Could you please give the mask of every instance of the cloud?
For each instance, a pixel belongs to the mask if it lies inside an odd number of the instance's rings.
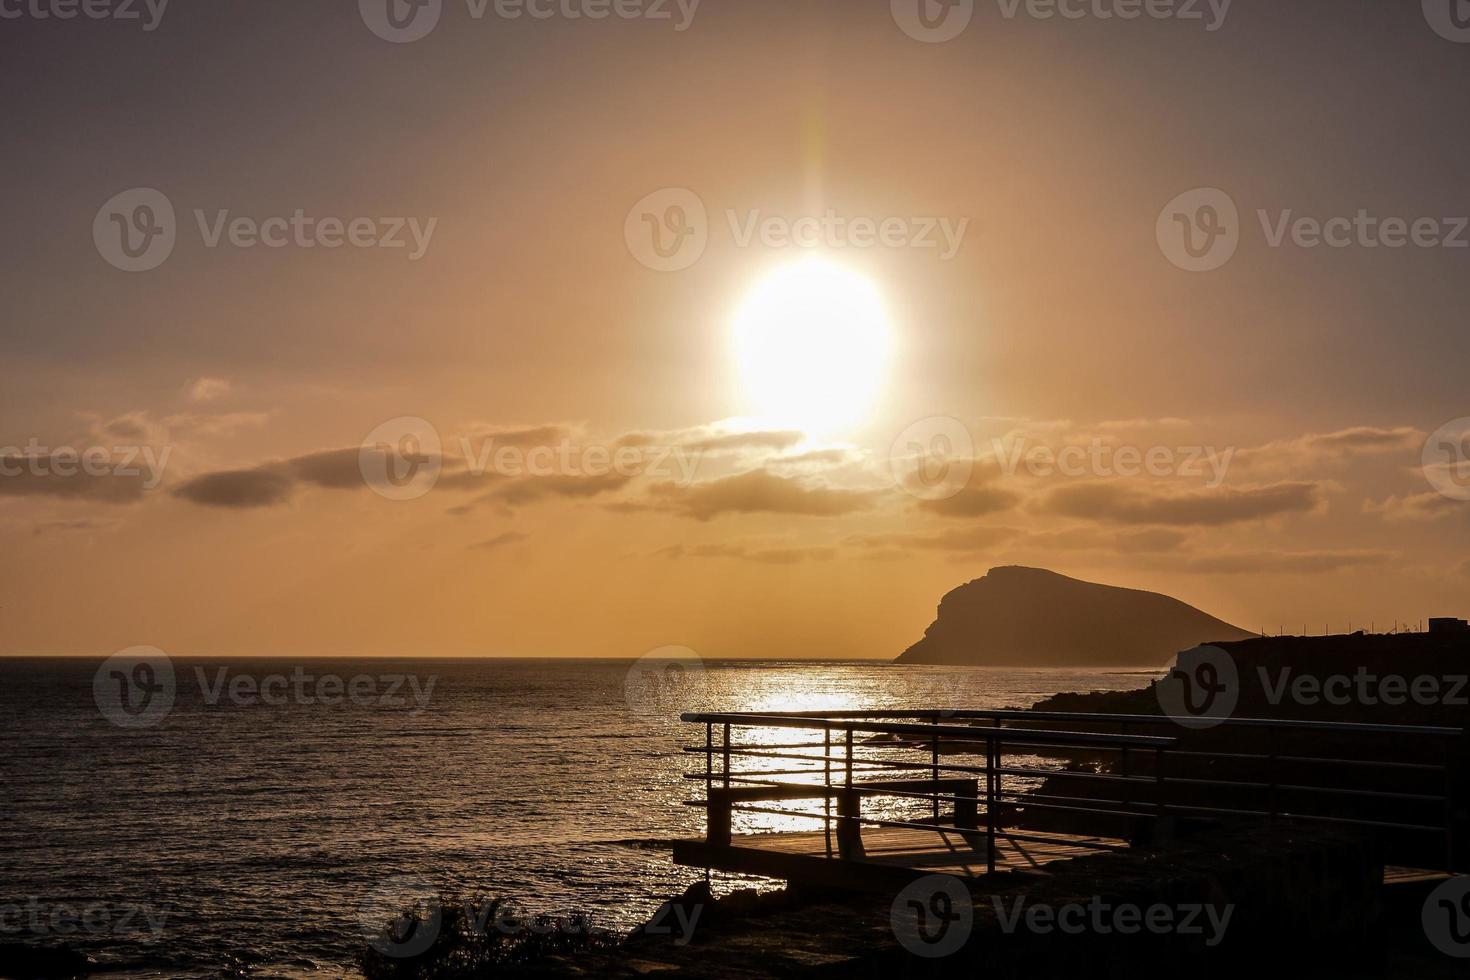
[[[529,539],[529,534],[521,532],[508,531],[492,537],[471,546],[474,550],[496,550]]]
[[[238,509],[276,506],[289,500],[293,490],[293,480],[289,474],[273,468],[255,468],[257,469],[216,472],[202,475],[186,482],[173,491],[174,495],[202,506]]]
[[[760,470],[753,470],[739,475],[692,485],[669,483],[658,484],[650,489],[651,496],[684,515],[703,521],[724,514],[772,513],[808,516],[840,516],[870,509],[880,495],[875,491],[846,490],[808,484]]]
[[[105,530],[113,526],[115,522],[84,519],[79,520],[42,522],[35,525],[33,533],[38,536],[51,533],[79,533]]]
[[[1272,464],[1279,466],[1299,468],[1329,462],[1343,462],[1362,457],[1413,451],[1418,454],[1426,434],[1410,426],[1390,427],[1357,426],[1326,433],[1313,433],[1290,439],[1273,441],[1259,446],[1243,448],[1236,453],[1233,463],[1249,465]]]
[[[1396,557],[1394,553],[1377,550],[1339,550],[1335,551],[1248,551],[1189,556],[1165,563],[1168,567],[1178,571],[1213,574],[1268,574],[1272,573],[1315,574],[1332,572],[1350,568],[1379,565],[1389,562]]]
[[[184,430],[195,435],[211,437],[226,436],[242,429],[262,427],[271,420],[275,413],[268,411],[259,412],[236,412],[212,414],[208,413],[178,413],[165,418],[163,423],[171,429]]]
[[[651,431],[637,431],[624,434],[616,440],[615,445],[621,447],[676,447],[694,452],[714,454],[756,451],[779,452],[800,444],[807,437],[799,430],[732,430],[722,425],[709,425],[689,429],[657,432]]]
[[[753,548],[742,545],[724,544],[683,545],[677,544],[656,552],[656,556],[674,559],[693,558],[745,560],[768,564],[794,564],[806,561],[825,561],[835,559],[838,550],[833,547],[771,547]]]
[[[47,497],[68,500],[112,504],[134,503],[142,498],[149,478],[145,470],[136,465],[127,467],[110,459],[104,462],[98,459],[83,465],[83,458],[72,452],[58,451],[50,454],[9,454],[0,456],[0,497]]]
[[[570,426],[556,423],[538,425],[509,427],[480,424],[470,427],[463,437],[468,440],[478,440],[491,443],[495,446],[508,446],[518,448],[557,445],[571,439],[575,429]]]
[[[285,464],[295,479],[329,489],[356,489],[366,486],[360,462],[361,448],[350,448],[315,452],[291,458]],[[424,456],[418,458],[419,463],[433,462],[432,457]]]
[[[1389,521],[1429,521],[1459,511],[1465,503],[1433,491],[1427,491],[1422,493],[1391,496],[1381,502],[1365,501],[1363,508],[1365,513],[1378,515]]]
[[[862,548],[876,550],[899,549],[956,552],[971,552],[987,550],[997,545],[1013,541],[1025,533],[1019,529],[1001,526],[973,526],[931,533],[897,533],[853,536],[845,543]]]
[[[1113,483],[1089,483],[1063,487],[1049,492],[1035,507],[1041,513],[1103,522],[1178,526],[1221,526],[1291,513],[1309,512],[1319,506],[1323,498],[1322,485],[1310,482],[1285,482],[1255,487],[1160,491],[1124,487]]]
[[[631,481],[631,477],[615,473],[594,475],[559,475],[518,479],[492,490],[486,497],[514,506],[537,502],[549,497],[588,498],[622,489]]]
[[[1105,531],[1090,527],[1074,527],[1057,530],[1034,532],[1027,535],[1025,542],[1027,546],[1061,551],[1082,550],[1100,550],[1126,554],[1134,554],[1178,551],[1188,544],[1190,537],[1189,533],[1169,528],[1150,528],[1120,531]]]
[[[986,486],[967,486],[955,495],[939,499],[921,499],[917,505],[922,510],[948,517],[973,518],[1008,510],[1016,506],[1021,500],[1020,495],[1008,489]]]
[[[234,385],[226,379],[206,376],[195,379],[186,386],[185,394],[189,401],[199,403],[211,402],[230,394],[234,389]]]

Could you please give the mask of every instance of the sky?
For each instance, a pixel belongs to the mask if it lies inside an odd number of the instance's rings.
[[[104,655],[139,644],[181,655],[635,656],[676,644],[708,657],[894,657],[921,635],[943,593],[997,565],[1022,564],[1176,596],[1244,628],[1312,632],[1470,613],[1470,404],[1466,395],[1470,156],[1464,124],[1470,38],[1438,0],[960,2],[857,0],[536,0],[391,2],[102,3],[73,18],[65,0],[0,0],[0,68],[6,87],[0,384],[0,655]]]

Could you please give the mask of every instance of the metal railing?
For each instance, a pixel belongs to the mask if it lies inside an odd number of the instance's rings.
[[[1004,778],[1064,776],[1105,782],[1156,785],[1159,777],[1062,771],[1004,763],[1006,755],[1021,747],[1031,749],[1161,753],[1175,742],[1169,737],[941,724],[937,720],[919,723],[835,717],[841,713],[764,714],[739,712],[684,714],[682,720],[706,725],[705,744],[684,746],[685,753],[704,755],[705,770],[684,777],[705,782],[706,798],[688,803],[707,810],[707,843],[716,846],[731,845],[733,814],[743,812],[822,821],[828,857],[855,858],[864,855],[860,827],[869,826],[937,831],[956,829],[985,854],[987,871],[995,871],[997,834],[1006,801],[1024,800],[1028,808],[1150,821],[1165,815],[1162,791],[1152,793],[1157,802],[1149,809],[1133,803],[1100,807],[1096,798],[1049,795],[1046,802],[1005,787]],[[875,796],[925,806],[927,818],[865,817],[861,801]],[[742,729],[820,731],[821,741],[736,743],[733,732]],[[798,768],[756,768],[737,772],[733,763],[742,758],[797,764]],[[822,799],[823,812],[771,807],[763,804],[804,799]],[[944,761],[943,753],[985,757],[982,765]],[[878,773],[891,777],[904,773],[923,773],[927,779],[860,779]],[[1050,838],[1009,831],[1008,839],[1042,841]],[[928,758],[893,758],[918,751]],[[1110,845],[1089,842],[1085,845],[1106,851]],[[947,807],[953,812],[947,823],[942,811]],[[808,777],[809,782],[792,781],[793,776]]]
[[[684,752],[704,755],[705,770],[684,777],[705,782],[706,798],[688,804],[708,809],[709,843],[729,845],[733,813],[744,812],[822,820],[829,856],[860,857],[862,825],[979,832],[978,815],[983,807],[987,870],[994,871],[997,830],[1002,822],[1024,812],[1029,824],[1048,814],[1087,834],[1123,820],[1126,839],[1166,841],[1171,818],[1250,819],[1317,823],[1416,835],[1439,835],[1444,870],[1455,870],[1453,747],[1462,729],[1281,719],[1230,718],[1218,721],[1219,728],[1253,730],[1236,736],[1209,735],[1202,740],[1234,739],[1229,751],[1176,744],[1180,721],[1166,716],[1008,710],[871,710],[833,711],[689,713],[681,718],[706,727],[705,745],[685,746]],[[1007,764],[1008,754],[1110,757],[1100,771]],[[1336,755],[1310,754],[1309,738],[1360,740],[1398,750],[1398,758],[1367,758],[1357,749]],[[861,804],[867,796],[927,804],[924,819],[865,818]],[[820,742],[735,742],[734,732],[757,729],[822,732]],[[1299,769],[1319,774],[1336,768],[1354,774],[1353,786],[1332,786],[1290,775]],[[1371,778],[1388,776],[1431,779],[1434,788],[1370,785]],[[1405,739],[1438,743],[1435,762],[1404,750]],[[761,805],[810,798],[823,800],[822,813]],[[926,779],[868,781],[857,777],[922,773]],[[983,756],[983,765],[944,760],[943,756]],[[1071,781],[1090,788],[1078,790],[1040,792]],[[733,767],[741,759],[759,760],[758,767],[741,771]],[[1059,724],[1086,726],[1084,731],[1031,727]],[[1007,790],[1005,778],[1029,780],[1032,784]],[[1040,840],[1035,836],[1006,831],[1013,840]],[[1222,768],[1244,770],[1235,778],[1223,778]],[[1171,734],[1137,734],[1140,729]],[[953,809],[947,823],[941,810]]]

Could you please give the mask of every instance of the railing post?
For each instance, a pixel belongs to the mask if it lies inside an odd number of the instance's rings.
[[[1268,822],[1275,823],[1279,807],[1278,794],[1278,785],[1276,731],[1275,726],[1268,726],[1266,730],[1267,744],[1268,813]]]
[[[1164,748],[1158,747],[1155,753],[1155,825],[1154,842],[1155,846],[1161,846],[1166,843],[1169,835],[1167,823],[1166,778],[1164,773],[1166,756]]]
[[[1444,812],[1445,828],[1444,841],[1446,856],[1446,872],[1452,875],[1455,873],[1454,851],[1454,776],[1452,766],[1452,747],[1449,739],[1441,739],[1442,751],[1442,769],[1444,777]]]
[[[987,738],[986,793],[987,821],[987,873],[995,873],[996,855],[996,773],[997,764],[996,736],[992,735]]]
[[[1121,774],[1125,781],[1122,785],[1122,806],[1125,811],[1131,809],[1131,794],[1130,785],[1126,780],[1131,776],[1130,755],[1129,749],[1126,743],[1122,746],[1120,764]],[[1120,735],[1126,737],[1129,732],[1129,723],[1125,721],[1120,724]]]
[[[938,731],[932,735],[931,752],[931,761],[934,799],[933,797],[933,818],[936,825],[940,823],[939,774],[939,757],[940,753]]]
[[[706,722],[706,769],[705,773],[706,779],[706,801],[708,802],[713,789],[713,722]]]
[[[832,858],[832,794],[831,771],[831,728],[823,727],[824,743],[823,755],[824,759],[824,822],[825,844],[828,859]]]
[[[723,727],[723,762],[722,766],[723,776],[723,784],[726,789],[730,788],[731,765],[731,723],[725,723]]]

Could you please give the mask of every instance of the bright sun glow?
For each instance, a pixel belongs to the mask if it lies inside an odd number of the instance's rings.
[[[740,371],[755,415],[769,423],[800,428],[811,434],[834,434],[861,421],[873,405],[885,378],[891,343],[889,323],[877,287],[862,275],[823,260],[811,259],[779,268],[750,293],[735,318],[735,340]]]

